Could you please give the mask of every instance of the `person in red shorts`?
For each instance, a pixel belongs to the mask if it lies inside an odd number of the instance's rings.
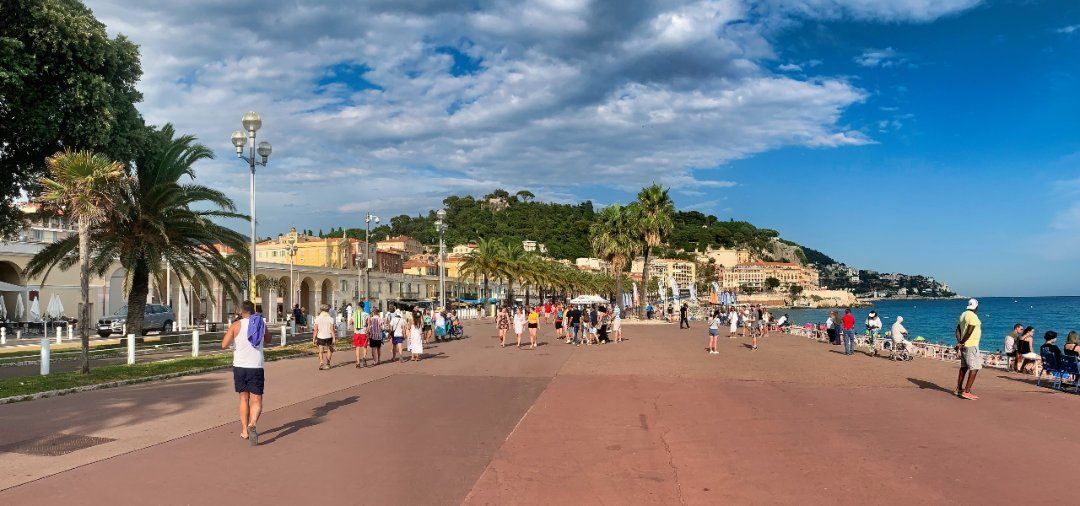
[[[364,310],[363,304],[358,304],[350,320],[354,329],[353,338],[356,360],[355,368],[362,368],[367,361],[369,341],[367,333],[368,315]]]

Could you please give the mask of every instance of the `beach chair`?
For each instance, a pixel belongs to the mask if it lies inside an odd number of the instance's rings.
[[[1080,362],[1078,362],[1078,357],[1072,356],[1063,356],[1059,367],[1066,376],[1071,376],[1073,383],[1073,393],[1080,393]]]
[[[1053,354],[1044,350],[1041,353],[1042,367],[1037,377],[1037,386],[1041,386],[1041,380],[1044,374],[1049,374],[1051,378],[1051,388],[1061,389],[1062,379],[1068,377],[1068,374],[1063,370]]]

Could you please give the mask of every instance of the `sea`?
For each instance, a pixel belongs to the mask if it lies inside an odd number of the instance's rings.
[[[978,311],[983,327],[980,350],[990,352],[1002,350],[1005,337],[1016,323],[1036,328],[1035,339],[1036,346],[1041,344],[1044,333],[1051,329],[1059,334],[1058,345],[1062,346],[1069,331],[1074,330],[1080,331],[1080,297],[1055,296],[1051,297],[995,297],[979,298],[980,306]],[[872,306],[852,309],[857,321],[856,330],[861,332],[868,313],[875,309],[883,323],[883,333],[891,328],[897,316],[904,316],[903,324],[908,331],[910,340],[921,336],[929,342],[955,344],[954,330],[959,317],[966,307],[967,299],[905,299],[875,301]],[[791,308],[782,310],[773,310],[774,316],[787,313],[792,321],[798,324],[825,322],[831,309],[813,309]],[[842,310],[836,310],[842,315]]]

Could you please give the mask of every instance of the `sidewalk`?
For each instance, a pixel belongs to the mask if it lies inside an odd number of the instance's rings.
[[[980,401],[962,401],[948,392],[956,379],[955,366],[926,359],[904,364],[861,354],[847,358],[830,347],[800,337],[776,335],[765,339],[760,350],[749,351],[742,340],[721,339],[721,355],[706,355],[703,327],[642,326],[627,330],[628,343],[576,347],[549,339],[536,350],[501,349],[491,323],[470,325],[471,339],[433,345],[426,361],[358,370],[349,365],[321,373],[314,358],[269,363],[263,445],[253,448],[238,438],[231,378],[223,373],[1,406],[0,445],[58,432],[116,439],[54,458],[0,452],[0,500],[13,504],[114,504],[118,489],[130,503],[195,504],[237,499],[266,503],[394,504],[725,503],[807,503],[877,504],[1010,502],[1052,499],[1044,487],[1017,487],[1016,467],[1045,461],[1037,480],[1060,485],[1072,474],[1053,460],[1080,451],[1080,438],[1070,428],[1080,397],[1035,387],[1031,379],[985,369],[975,385]]]

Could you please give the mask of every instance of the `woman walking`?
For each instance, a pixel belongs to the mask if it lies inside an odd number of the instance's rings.
[[[564,325],[563,319],[564,317],[563,312],[563,308],[561,304],[555,306],[554,311],[555,316],[554,323],[555,327],[556,339],[562,340],[564,335],[563,329]]]
[[[500,341],[501,347],[505,347],[506,334],[510,327],[510,319],[506,307],[501,307],[496,318],[496,322]]]
[[[410,361],[419,361],[423,353],[423,339],[422,320],[418,315],[413,313],[409,327],[410,328],[409,343],[409,350],[411,353]]]
[[[538,308],[533,308],[528,317],[528,326],[530,338],[531,348],[536,350],[537,344],[537,338],[538,326],[540,317]]]
[[[606,343],[610,342],[609,338],[610,322],[610,316],[607,311],[606,307],[601,306],[599,309],[598,336],[598,343]]]
[[[619,307],[615,305],[614,311],[611,330],[614,335],[615,343],[622,342],[621,319],[621,311]]]
[[[715,310],[710,321],[708,333],[709,335],[709,343],[707,351],[711,354],[718,354],[717,347],[717,341],[721,324],[720,319],[720,310]]]
[[[521,336],[524,330],[525,322],[525,318],[524,311],[519,308],[515,308],[514,311],[513,321],[517,347],[520,348],[521,344]]]

